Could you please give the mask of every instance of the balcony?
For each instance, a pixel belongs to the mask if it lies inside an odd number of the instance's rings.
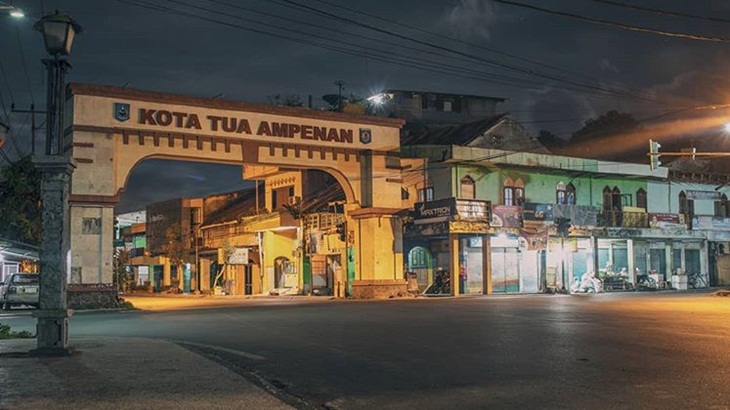
[[[600,211],[598,214],[598,226],[603,227],[641,228],[649,228],[649,214],[644,212],[614,211]]]

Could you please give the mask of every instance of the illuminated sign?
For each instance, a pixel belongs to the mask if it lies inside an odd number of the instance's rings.
[[[220,132],[231,134],[252,135],[264,137],[293,139],[326,142],[344,144],[353,144],[356,132],[354,129],[319,126],[296,122],[254,121],[244,117],[211,115],[204,115],[196,113],[147,108],[138,108],[136,112],[136,123],[140,125],[162,127],[170,127],[186,131],[197,131]],[[120,103],[116,102],[114,106],[114,117],[116,121],[123,122],[129,120],[130,110],[129,104]],[[361,144],[369,144],[372,140],[372,133],[370,129],[361,128],[357,132]]]

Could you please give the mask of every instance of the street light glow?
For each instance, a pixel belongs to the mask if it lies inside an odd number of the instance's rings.
[[[726,134],[730,134],[730,122],[726,122],[723,127],[724,131]]]
[[[22,9],[17,8],[10,10],[10,16],[16,18],[21,18],[25,17],[25,15]]]
[[[375,105],[382,105],[386,102],[387,98],[387,97],[384,93],[380,93],[371,96],[366,99],[371,103]]]

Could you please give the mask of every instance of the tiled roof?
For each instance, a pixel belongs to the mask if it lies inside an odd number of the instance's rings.
[[[503,113],[498,115],[466,123],[460,125],[437,128],[418,133],[414,133],[410,135],[403,137],[401,141],[401,145],[458,145],[462,146],[467,145],[476,138],[495,126],[508,115]]]

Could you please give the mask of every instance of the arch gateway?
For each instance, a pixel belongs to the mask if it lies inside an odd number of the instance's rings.
[[[399,135],[403,120],[352,115],[290,107],[280,107],[186,96],[106,86],[74,83],[70,85],[67,115],[69,126],[66,131],[63,148],[77,164],[70,181],[70,284],[108,284],[113,282],[113,233],[114,207],[133,167],[143,159],[158,158],[242,165],[242,178],[251,179],[273,167],[293,169],[321,169],[333,175],[342,186],[347,200],[345,207],[348,230],[354,233],[355,280],[353,284],[353,297],[386,296],[404,290],[401,223],[395,215],[401,208],[401,168]]]

